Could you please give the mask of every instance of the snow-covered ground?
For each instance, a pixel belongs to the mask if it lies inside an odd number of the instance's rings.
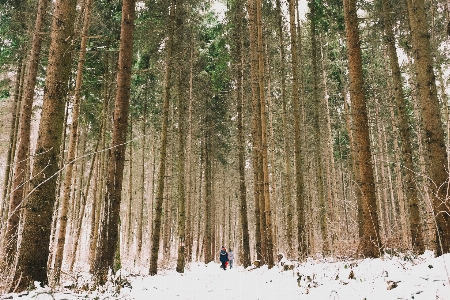
[[[227,300],[232,299],[288,300],[293,299],[339,299],[343,300],[356,299],[375,299],[379,300],[398,299],[450,299],[450,254],[436,258],[429,252],[416,258],[406,255],[387,255],[379,259],[349,260],[325,259],[318,260],[310,259],[292,270],[282,271],[280,266],[269,270],[265,267],[244,270],[241,266],[225,271],[219,268],[219,264],[211,263],[207,265],[200,263],[191,263],[184,274],[180,274],[173,270],[162,271],[156,276],[126,276],[131,286],[118,289],[111,285],[103,291],[87,292],[69,290],[61,288],[57,291],[52,291],[48,288],[40,288],[26,293],[1,295],[0,299],[159,299],[201,299]]]

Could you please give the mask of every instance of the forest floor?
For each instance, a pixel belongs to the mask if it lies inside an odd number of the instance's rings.
[[[357,300],[368,299],[386,300],[393,299],[450,299],[450,254],[435,258],[429,250],[418,258],[403,254],[386,255],[378,259],[310,259],[288,271],[282,271],[281,265],[268,270],[266,266],[256,269],[237,267],[223,271],[217,263],[204,264],[192,262],[182,275],[174,270],[160,271],[157,276],[127,276],[123,274],[100,289],[82,292],[83,283],[78,279],[78,288],[67,288],[71,283],[67,282],[57,289],[41,288],[18,294],[1,294],[0,299],[58,299],[159,299],[196,299],[201,300],[212,299],[217,300],[228,299],[263,300],[326,299]]]

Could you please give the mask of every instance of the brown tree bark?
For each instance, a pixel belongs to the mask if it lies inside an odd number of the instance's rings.
[[[64,119],[65,96],[67,92],[67,85],[70,73],[73,31],[76,9],[76,0],[58,1],[55,4],[47,71],[42,112],[33,168],[33,177],[31,181],[31,191],[23,214],[23,229],[21,241],[18,247],[18,255],[11,288],[20,291],[24,290],[35,281],[39,281],[44,285],[48,283],[47,272],[47,262],[52,220],[52,214],[55,201],[57,177],[59,164],[59,150],[61,143],[61,136]]]
[[[187,160],[187,164],[186,168],[188,173],[186,203],[187,207],[186,236],[186,261],[192,261],[193,248],[194,228],[194,219],[195,201],[193,201],[195,193],[193,180],[195,172],[193,168],[194,163],[192,162],[193,158],[192,153],[192,128],[192,123],[193,87],[193,83],[194,75],[193,71],[194,63],[194,53],[192,44],[193,40],[191,36],[191,41],[189,50],[190,54],[189,67],[189,93],[188,118],[187,147],[186,152]]]
[[[325,168],[326,168],[326,174],[328,185],[328,189],[327,196],[329,200],[328,206],[329,208],[328,215],[330,219],[329,222],[334,226],[336,218],[340,221],[337,209],[336,201],[339,197],[336,171],[336,166],[334,154],[334,148],[330,110],[328,89],[326,67],[325,59],[326,59],[323,49],[322,38],[319,41],[320,54],[322,63],[321,62],[322,79],[324,91],[324,103],[327,128],[325,140],[325,150],[327,161]],[[339,238],[340,233],[338,229],[331,232],[331,242]]]
[[[146,146],[146,141],[147,141],[146,137],[147,133],[146,128],[147,124],[147,104],[145,101],[143,109],[142,132],[142,151],[141,158],[142,162],[141,163],[141,174],[140,201],[140,207],[138,212],[137,237],[137,246],[136,253],[141,260],[142,258],[142,250],[143,236],[144,216],[145,190],[145,155],[147,151]]]
[[[176,0],[172,0],[170,11],[170,22],[166,55],[164,80],[163,103],[161,135],[161,142],[159,166],[157,181],[156,201],[151,242],[151,254],[149,272],[152,276],[157,274],[157,268],[159,249],[161,230],[162,208],[164,197],[164,184],[166,168],[167,146],[167,137],[169,113],[170,86],[172,53],[174,33],[175,12]]]
[[[181,69],[179,73],[178,92],[178,163],[178,215],[178,254],[176,271],[180,273],[184,273],[185,263],[185,258],[186,226],[186,202],[185,179],[185,147],[186,143],[185,136],[185,125],[186,103],[185,92],[182,81],[184,78],[180,77],[183,73]]]
[[[24,186],[27,179],[26,175],[29,163],[28,158],[30,150],[30,132],[32,112],[32,108],[41,49],[42,39],[42,32],[46,17],[49,0],[39,0],[31,47],[30,55],[28,63],[28,71],[24,85],[24,93],[21,101],[22,109],[21,107],[20,121],[19,142],[17,150],[17,162],[14,167],[9,205],[9,213],[6,231],[4,238],[6,242],[4,252],[5,260],[11,264],[16,251],[18,230],[18,226],[20,217],[20,209],[24,196]],[[62,35],[70,36],[73,29],[73,24],[70,24],[66,32],[61,32]],[[54,35],[52,32],[52,39],[55,39],[56,31]],[[50,61],[49,57],[49,65],[51,68]],[[53,44],[55,48],[58,45]],[[70,45],[66,43],[67,47]]]
[[[322,106],[319,97],[319,74],[317,48],[316,25],[316,5],[314,1],[311,1],[309,6],[310,8],[311,44],[312,73],[313,81],[313,105],[314,109],[313,114],[313,125],[314,131],[315,153],[316,176],[317,188],[317,193],[319,208],[319,219],[322,238],[322,253],[325,255],[329,255],[330,247],[328,239],[327,212],[325,202],[325,198],[323,177],[324,169],[322,161],[323,157],[321,156],[322,142],[321,133],[320,114],[319,107]],[[328,199],[329,203],[333,199]]]
[[[395,164],[394,168],[395,184],[395,188],[397,192],[397,200],[399,208],[400,217],[401,231],[402,236],[403,246],[409,248],[409,239],[407,219],[408,216],[406,211],[404,187],[404,177],[402,171],[402,160],[400,147],[398,139],[394,137],[393,141],[394,157]],[[399,127],[397,119],[395,115],[394,108],[393,106],[389,106],[390,116],[393,121],[393,136],[398,138],[399,134],[398,129]]]
[[[258,71],[260,112],[261,132],[261,147],[263,188],[262,188],[264,200],[263,202],[264,206],[264,225],[262,234],[266,241],[266,258],[269,270],[274,266],[274,253],[272,221],[272,216],[269,187],[270,189],[268,163],[269,165],[268,154],[267,128],[266,106],[264,92],[264,84],[265,80],[264,69],[264,52],[262,30],[263,32],[262,17],[262,5],[261,0],[256,0],[256,11],[258,50]]]
[[[103,158],[105,153],[104,150],[99,154],[99,159],[97,159],[97,165],[94,183],[93,192],[92,191],[93,197],[91,204],[91,214],[89,238],[89,253],[88,257],[89,267],[90,272],[93,273],[95,269],[95,259],[97,246],[99,226],[100,212],[101,207],[99,199],[102,199],[102,188],[103,168]],[[104,84],[104,93],[102,119],[101,123],[101,127],[99,131],[99,143],[103,150],[105,146],[106,123],[108,108],[108,102],[107,93],[108,79]],[[108,78],[108,60],[106,60],[105,78]]]
[[[85,155],[86,151],[87,139],[86,131],[80,130],[79,134],[79,143],[76,156],[79,157],[75,165],[73,175],[73,191],[70,197],[72,200],[68,209],[69,213],[67,214],[68,220],[67,222],[69,226],[66,233],[64,234],[68,235],[70,240],[74,240],[78,229],[78,225],[80,221],[80,217],[82,206],[82,191],[86,181],[85,177],[86,163],[87,161]],[[73,241],[75,242],[69,244],[70,249],[66,250],[69,254],[70,263],[71,265],[76,255],[76,249],[78,241]],[[49,263],[50,267],[52,265]]]
[[[175,162],[175,141],[173,137],[175,132],[174,126],[171,126],[172,131],[171,129],[168,133],[168,140],[170,143],[170,149],[167,158],[169,160],[168,164],[170,167],[165,178],[165,186],[164,199],[165,197],[164,206],[164,221],[162,230],[163,232],[163,236],[162,240],[163,244],[163,262],[168,263],[171,259],[171,253],[172,239],[174,231],[174,225],[176,218],[176,205],[177,201],[175,201],[174,196],[174,189],[175,183],[171,180],[166,180],[169,178],[173,178],[174,174]],[[171,113],[169,124],[174,124],[174,115],[175,109],[170,109]]]
[[[94,275],[98,283],[102,284],[106,283],[108,270],[110,267],[114,271],[114,257],[117,246],[119,242],[118,229],[122,187],[124,160],[126,146],[127,126],[129,106],[132,59],[133,51],[133,41],[135,10],[135,0],[123,0],[122,9],[121,34],[119,49],[119,53],[117,77],[117,85],[114,114],[114,122],[110,155],[110,159],[108,163],[108,170],[106,188],[106,194],[104,199],[105,205],[99,238],[99,250],[96,254]]]
[[[214,253],[213,255],[214,247],[214,236],[215,236],[213,223],[211,219],[213,218],[213,212],[212,181],[212,168],[210,132],[206,129],[203,146],[204,148],[203,152],[204,156],[204,170],[205,178],[204,176],[205,186],[204,191],[205,209],[204,213],[205,217],[204,226],[205,229],[203,237],[203,245],[204,261],[206,264],[214,260]],[[206,124],[208,124],[209,120],[206,120]]]
[[[304,187],[304,181],[302,171],[302,155],[300,129],[300,122],[301,118],[299,104],[300,99],[298,94],[299,84],[298,64],[297,31],[295,21],[295,0],[289,0],[290,32],[292,75],[292,100],[294,119],[294,149],[296,188],[296,195],[297,227],[298,249],[297,249],[299,256],[304,258],[307,254],[307,244],[306,227],[305,210]]]
[[[232,8],[233,12],[233,21],[236,27],[233,32],[234,42],[234,50],[235,68],[236,90],[237,112],[238,145],[238,161],[239,183],[239,208],[242,231],[242,263],[245,268],[251,265],[250,252],[250,241],[248,224],[247,205],[246,183],[245,178],[245,155],[243,115],[244,97],[244,68],[243,45],[243,38],[244,26],[243,22],[244,18],[243,13],[244,5],[244,1],[237,0]]]
[[[23,88],[23,81],[25,70],[25,65],[21,57],[16,73],[14,92],[14,99],[12,107],[12,116],[10,124],[9,141],[8,145],[9,145],[4,176],[4,180],[2,198],[0,198],[2,202],[0,206],[0,237],[2,242],[10,245],[0,245],[1,249],[5,252],[2,258],[7,264],[11,259],[11,247],[16,247],[17,244],[14,231],[12,233],[14,235],[12,240],[6,236],[7,232],[3,230],[3,225],[8,223],[9,208],[10,204],[7,198],[10,198],[12,174],[11,170],[11,166],[13,166],[15,156],[19,123],[18,115],[20,114],[21,104],[21,91]],[[24,179],[27,175],[23,175]],[[11,240],[11,244],[8,243]]]
[[[421,222],[420,213],[418,193],[414,179],[414,169],[412,157],[411,134],[406,107],[406,100],[403,91],[401,74],[395,43],[395,38],[393,30],[393,22],[391,17],[392,9],[390,0],[382,0],[383,10],[383,16],[385,36],[385,41],[392,75],[394,96],[398,112],[399,124],[399,129],[402,141],[401,146],[405,168],[406,170],[404,180],[406,196],[409,206],[409,218],[412,243],[413,250],[419,254],[423,253],[425,249],[424,244]]]
[[[284,176],[286,183],[284,188],[285,192],[283,206],[286,210],[286,220],[283,224],[283,228],[286,232],[287,246],[287,257],[291,258],[293,254],[293,216],[292,193],[291,165],[290,158],[291,152],[290,148],[287,118],[288,114],[287,112],[286,81],[285,47],[284,43],[283,20],[283,16],[281,6],[281,1],[277,0],[276,2],[278,14],[278,21],[277,19],[279,42],[280,53],[281,91],[280,97],[282,102],[282,113],[283,135],[284,163]]]
[[[363,234],[360,238],[359,253],[366,257],[379,257],[381,254],[381,242],[379,234],[379,227],[375,191],[371,152],[370,146],[368,120],[367,116],[362,67],[362,62],[355,0],[344,0],[344,13],[347,43],[350,81],[350,96],[352,100],[352,112],[354,124],[354,134],[357,147],[357,151],[360,178],[358,183],[361,190],[361,197],[360,201],[364,220],[363,227]]]
[[[270,135],[268,139],[268,144],[267,148],[270,152],[270,156],[268,160],[268,164],[272,167],[268,169],[269,175],[269,180],[270,204],[272,208],[273,214],[271,213],[272,224],[273,230],[273,253],[275,254],[280,252],[278,243],[279,237],[279,219],[277,211],[280,206],[278,203],[278,199],[276,179],[276,173],[275,146],[274,123],[274,109],[272,93],[271,67],[269,62],[271,58],[269,53],[267,41],[264,45],[264,53],[265,67],[267,87],[267,110],[268,118],[267,120],[269,128],[268,131]]]
[[[202,243],[200,243],[201,235],[201,227],[204,217],[201,212],[202,212],[202,198],[203,192],[202,194],[204,167],[203,169],[204,155],[203,142],[201,139],[200,144],[200,152],[198,166],[199,164],[199,173],[198,194],[197,217],[197,236],[196,241],[197,239],[196,252],[196,261],[200,261],[199,260],[201,256],[201,247],[203,244],[205,239],[206,233],[205,231],[204,233]]]
[[[125,233],[130,233],[126,235],[124,239],[126,242],[126,244],[131,250],[133,246],[133,240],[134,236],[133,232],[134,228],[133,215],[133,160],[134,162],[133,155],[133,141],[132,143],[133,137],[133,120],[131,116],[130,117],[129,124],[129,128],[130,134],[129,134],[131,142],[128,145],[129,155],[128,176],[128,201],[127,205],[125,223],[127,224]]]
[[[351,174],[352,178],[351,182],[353,183],[354,188],[353,188],[357,205],[357,215],[358,233],[358,237],[361,239],[363,235],[364,221],[364,217],[362,211],[362,207],[360,199],[362,198],[361,194],[361,190],[357,183],[360,182],[359,166],[359,162],[357,156],[357,146],[354,134],[355,123],[353,119],[353,112],[352,108],[351,99],[348,95],[348,89],[346,79],[344,79],[344,76],[340,76],[344,86],[343,89],[344,101],[345,121],[348,134],[351,160],[350,159],[351,167]],[[341,70],[341,74],[345,71]],[[348,233],[348,226],[347,231]]]
[[[414,60],[422,118],[422,123],[425,133],[424,142],[426,147],[425,160],[427,167],[427,174],[430,181],[432,203],[436,225],[436,248],[438,256],[450,252],[450,208],[448,202],[448,159],[445,144],[444,133],[440,115],[431,50],[424,1],[422,0],[406,0],[411,31]]]
[[[256,9],[257,11],[255,0],[248,0],[248,5],[247,7],[248,13],[250,48],[251,83],[252,95],[252,142],[253,162],[254,184],[255,212],[255,217],[256,227],[255,234],[257,259],[263,264],[266,257],[265,238],[262,238],[262,232],[265,226],[264,215],[261,211],[264,207],[263,203],[264,199],[263,188],[262,159],[261,150],[261,119],[259,75],[258,46],[258,35]]]
[[[149,180],[150,192],[148,198],[147,204],[148,214],[147,224],[148,230],[147,235],[149,243],[149,250],[150,248],[150,243],[153,232],[152,229],[152,225],[154,213],[153,214],[154,206],[154,197],[156,165],[156,134],[157,133],[152,130],[152,144],[151,157],[153,157],[153,159],[151,165],[151,175]]]
[[[78,246],[81,239],[80,237],[84,227],[83,226],[84,215],[86,210],[87,200],[89,197],[90,188],[93,175],[96,168],[96,164],[98,155],[97,153],[101,140],[101,132],[100,132],[92,155],[91,160],[89,171],[86,182],[86,186],[83,193],[82,193],[80,201],[81,201],[80,206],[78,218],[72,221],[74,227],[73,238],[73,247],[69,256],[69,270],[73,272],[73,268],[76,261],[78,250]],[[96,187],[95,186],[93,193],[94,196],[92,198],[94,202],[97,199],[95,195]],[[84,189],[80,185],[80,190]],[[94,185],[98,183],[95,182]],[[97,181],[97,178],[94,179]]]
[[[68,164],[66,168],[66,173],[64,178],[63,195],[60,204],[59,228],[56,234],[57,239],[57,243],[55,255],[55,261],[54,265],[52,283],[55,284],[59,282],[63,257],[64,248],[67,224],[67,217],[70,194],[72,183],[72,177],[73,165],[76,159],[76,148],[78,140],[78,132],[79,116],[81,100],[81,90],[84,64],[86,53],[87,36],[90,20],[91,0],[86,0],[84,4],[85,6],[85,11],[83,28],[81,34],[81,41],[76,79],[72,113],[72,120],[67,160]]]

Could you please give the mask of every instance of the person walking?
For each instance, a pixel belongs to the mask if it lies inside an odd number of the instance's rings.
[[[228,254],[228,259],[230,267],[230,270],[233,266],[234,256],[234,253],[230,247]]]
[[[222,263],[221,268],[223,268],[223,270],[226,270],[226,265],[228,261],[228,254],[225,247],[223,245],[220,252],[220,262]]]

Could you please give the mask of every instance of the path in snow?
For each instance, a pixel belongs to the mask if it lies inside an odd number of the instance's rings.
[[[293,277],[293,271],[283,274],[267,271],[267,268],[256,269],[248,272],[241,267],[237,267],[223,271],[217,263],[211,263],[207,265],[203,264],[192,263],[190,269],[183,274],[179,274],[174,271],[159,272],[158,276],[148,277],[138,277],[131,282],[133,287],[130,291],[130,296],[135,299],[150,299],[151,296],[155,299],[194,299],[201,300],[212,299],[216,300],[245,299],[278,299],[283,300],[298,299],[297,286],[296,277]]]
[[[386,257],[382,259],[371,259],[347,261],[329,261],[309,260],[292,271],[281,272],[278,267],[267,271],[267,266],[249,271],[239,267],[224,271],[216,263],[204,264],[192,263],[190,269],[185,274],[179,274],[174,271],[167,271],[153,277],[138,277],[131,281],[133,287],[128,294],[134,299],[179,299],[212,299],[216,300],[227,299],[291,300],[298,299],[338,299],[345,300],[356,299],[360,300],[365,299],[383,300],[394,299],[450,299],[450,254],[437,258],[432,257],[432,251],[423,256],[412,260],[407,257]],[[297,272],[303,274],[300,288],[297,282]],[[349,278],[350,272],[354,273],[354,279]],[[394,288],[388,290],[388,286],[395,284]]]

